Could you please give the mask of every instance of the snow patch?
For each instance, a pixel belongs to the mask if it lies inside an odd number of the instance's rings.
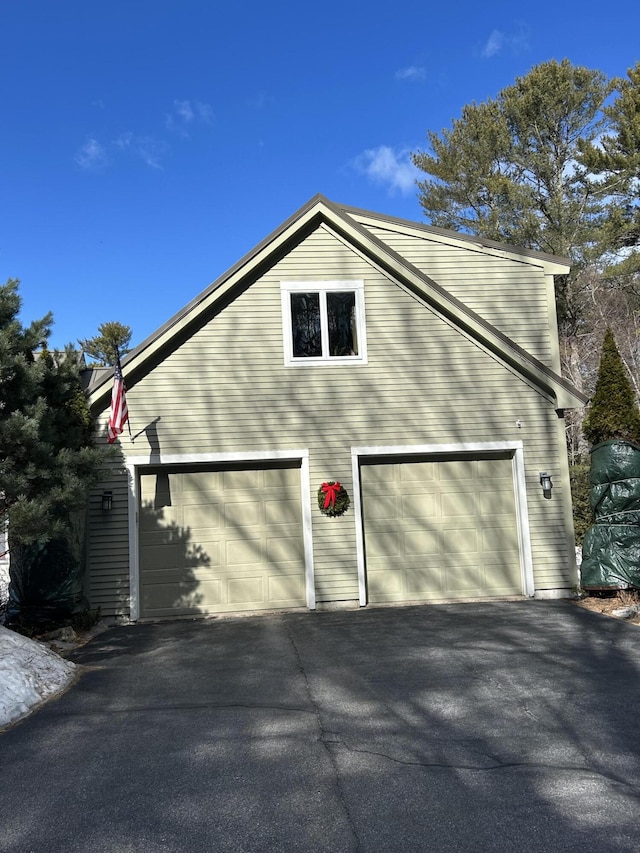
[[[47,646],[0,626],[0,729],[24,716],[34,707],[64,689],[74,678],[77,668],[74,664],[61,658]]]

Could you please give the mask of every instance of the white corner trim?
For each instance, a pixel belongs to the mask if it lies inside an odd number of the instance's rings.
[[[140,617],[140,579],[138,513],[139,497],[139,473],[143,468],[168,465],[209,464],[219,465],[226,463],[272,461],[291,461],[300,463],[300,481],[302,508],[303,543],[305,559],[305,587],[307,607],[311,610],[316,609],[315,584],[311,515],[309,449],[284,449],[286,450],[244,451],[224,453],[184,454],[150,454],[143,456],[129,457],[126,464],[129,484],[128,492],[129,565],[130,601],[130,619],[136,622]]]
[[[413,445],[392,445],[351,447],[352,463],[354,520],[356,537],[359,602],[361,606],[367,605],[366,568],[364,541],[364,525],[361,494],[360,463],[361,458],[423,456],[464,453],[471,455],[482,452],[505,452],[513,454],[512,464],[520,558],[521,578],[523,594],[531,597],[535,592],[524,464],[524,446],[522,441],[490,442]]]
[[[129,565],[130,620],[134,622],[138,620],[140,615],[139,551],[138,524],[139,484],[136,474],[136,466],[129,460],[126,464],[128,484],[128,541]]]

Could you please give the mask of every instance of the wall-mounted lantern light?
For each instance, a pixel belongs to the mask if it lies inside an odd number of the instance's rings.
[[[112,495],[112,491],[104,491],[102,495],[102,500],[101,507],[103,511],[111,511],[113,502]]]
[[[551,491],[553,486],[552,482],[551,475],[546,472],[540,472],[540,483],[542,487],[544,499],[551,499]]]

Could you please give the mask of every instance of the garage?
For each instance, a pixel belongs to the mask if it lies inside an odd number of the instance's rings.
[[[226,464],[222,467],[162,467],[142,469],[139,474],[139,563],[140,617],[145,618],[171,617],[305,606],[305,568],[299,463]]]
[[[510,596],[523,594],[523,586],[514,483],[513,453],[458,455],[363,460],[360,471],[362,499],[367,597],[373,603]]]

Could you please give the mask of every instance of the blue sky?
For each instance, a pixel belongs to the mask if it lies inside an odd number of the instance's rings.
[[[640,57],[638,5],[625,0],[608,9],[574,0],[509,3],[348,2],[245,2],[234,6],[203,0],[110,0],[4,0],[0,5],[0,69],[5,117],[1,146],[0,280],[20,278],[24,323],[53,311],[53,346],[92,336],[102,321],[117,320],[133,327],[133,344],[138,344],[317,192],[339,202],[423,222],[408,153],[424,146],[427,131],[446,128],[467,103],[484,101],[544,60],[563,59],[621,77]]]

